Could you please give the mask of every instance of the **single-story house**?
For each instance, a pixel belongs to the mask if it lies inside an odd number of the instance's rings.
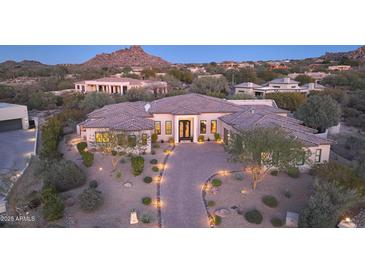
[[[280,78],[272,80],[263,85],[258,85],[254,83],[248,82],[241,83],[234,86],[234,94],[245,94],[250,96],[263,97],[268,93],[289,92],[294,92],[308,94],[312,90],[323,90],[324,86],[317,84],[312,83],[301,86],[300,87],[299,82],[288,77],[286,78]]]
[[[230,135],[237,131],[257,126],[270,127],[281,127],[291,135],[296,136],[312,154],[312,161],[318,163],[329,160],[330,146],[333,141],[316,136],[316,130],[303,126],[299,120],[287,116],[288,111],[280,109],[266,101],[262,104],[256,99],[254,103],[248,99],[246,105],[243,99],[236,104],[233,100],[229,101],[199,94],[192,93],[183,95],[168,97],[150,102],[127,102],[105,106],[90,113],[87,119],[77,126],[77,131],[86,141],[91,149],[109,145],[113,141],[113,149],[117,150],[129,147],[132,152],[137,151],[151,152],[151,137],[154,132],[157,136],[157,141],[192,142],[197,143],[199,139],[214,141],[216,133],[220,135],[225,143],[229,142]]]
[[[150,92],[154,94],[164,94],[168,92],[167,83],[163,81],[147,80],[142,80],[130,78],[112,77],[106,77],[102,78],[93,80],[81,81],[75,83],[75,91],[84,93],[93,92],[103,92],[109,94],[118,94],[123,95],[127,93],[131,88],[143,88]]]
[[[12,104],[6,103],[0,103],[0,132],[22,129],[28,129],[29,127],[28,113],[27,106],[23,105]]]

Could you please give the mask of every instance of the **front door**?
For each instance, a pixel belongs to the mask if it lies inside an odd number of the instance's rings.
[[[182,140],[191,140],[191,122],[188,120],[180,120],[179,123],[179,141]]]

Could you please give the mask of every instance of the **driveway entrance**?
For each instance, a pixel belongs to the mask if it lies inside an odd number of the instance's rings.
[[[229,155],[225,153],[222,145],[207,142],[203,144],[185,143],[177,144],[173,154],[169,157],[161,186],[161,199],[163,203],[161,211],[162,227],[188,228],[209,227],[208,220],[203,202],[201,189],[204,182],[213,174],[223,169],[228,170],[236,170],[243,166],[241,164],[226,162]]]

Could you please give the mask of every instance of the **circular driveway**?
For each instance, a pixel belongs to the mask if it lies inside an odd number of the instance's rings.
[[[161,189],[161,199],[163,204],[161,210],[162,227],[188,228],[209,227],[208,219],[202,197],[202,186],[207,179],[213,174],[223,169],[228,170],[236,170],[243,167],[237,163],[231,163],[227,161],[229,155],[224,151],[223,146],[213,143],[195,144],[191,143],[181,144],[177,144],[172,155],[168,159],[166,169],[162,180]]]

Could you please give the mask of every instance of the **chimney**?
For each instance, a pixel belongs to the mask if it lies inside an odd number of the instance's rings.
[[[308,86],[309,90],[314,90],[315,86],[315,83],[309,83]]]
[[[144,107],[145,111],[148,112],[151,106],[148,102]]]
[[[255,113],[255,109],[253,108],[251,108],[250,111],[251,114],[254,114]]]

